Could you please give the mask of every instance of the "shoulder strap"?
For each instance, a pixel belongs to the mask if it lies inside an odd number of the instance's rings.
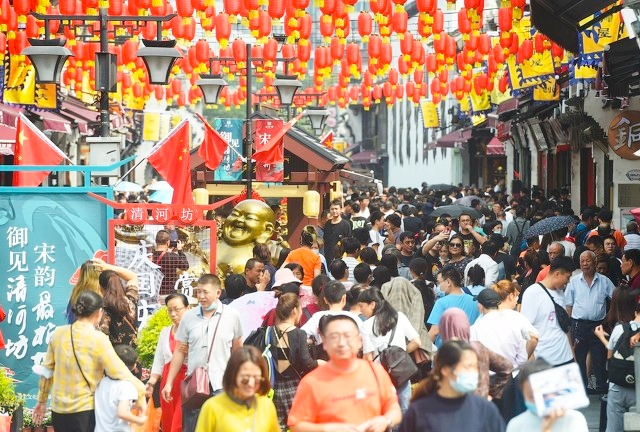
[[[391,346],[391,343],[394,337],[398,323],[396,323],[396,324],[393,329],[392,328],[390,339],[389,337],[388,347]]]
[[[220,315],[216,324],[210,346],[207,358],[207,362],[206,366],[208,367],[210,360],[211,355],[214,344],[215,339],[218,329],[223,313],[224,308],[224,304],[221,305]]]
[[[154,263],[158,265],[159,265],[162,259],[165,255],[167,252],[166,250],[162,252],[159,256],[156,262]]]
[[[284,336],[291,327],[287,328],[285,331],[280,334],[276,326],[273,326],[274,330],[278,339],[278,342],[281,338],[285,344],[288,349],[291,350],[290,346],[285,337]],[[288,357],[285,350],[281,347],[278,346],[280,344],[276,344],[276,347],[278,347],[281,351],[298,377],[298,378],[302,379],[302,377],[294,365]],[[291,326],[294,327],[296,326]]]
[[[473,296],[472,292],[466,287],[461,287],[461,290],[465,293],[469,295]]]
[[[302,310],[304,314],[308,321],[312,316],[312,315],[306,306],[305,306]]]
[[[618,339],[615,346],[613,351],[614,353],[619,351],[620,347],[623,342],[624,337],[623,339],[624,334],[630,331],[631,327],[630,328],[630,323],[622,323],[623,332],[622,333]]]
[[[75,349],[75,347],[73,335],[73,323],[70,327],[71,338],[72,348],[77,365],[89,389],[92,394],[94,394],[94,390],[92,390],[90,385],[83,371],[78,359]]]
[[[543,289],[545,292],[549,297],[554,305],[556,304],[555,300],[546,287],[540,282],[538,282],[538,286],[539,284]]]
[[[524,228],[525,223],[526,225],[526,219],[520,228],[517,221],[514,221],[515,226],[519,237],[522,233]]]

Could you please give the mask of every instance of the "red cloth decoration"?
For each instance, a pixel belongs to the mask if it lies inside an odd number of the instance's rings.
[[[302,111],[298,116],[291,120],[263,146],[253,154],[252,159],[258,162],[261,162],[265,164],[271,164],[282,163],[284,160],[284,147],[277,145],[284,136],[288,130],[292,128],[295,124],[304,114]]]
[[[211,170],[215,170],[220,164],[223,158],[224,153],[229,144],[206,120],[201,114],[196,113],[197,117],[204,123],[205,130],[204,131],[204,138],[198,150],[198,155],[202,157],[205,162],[205,166]]]
[[[247,199],[247,190],[245,187],[241,192],[232,202],[232,203],[234,207],[241,202]],[[264,202],[266,202],[259,194],[256,190],[252,190],[252,198],[250,199],[258,200]]]

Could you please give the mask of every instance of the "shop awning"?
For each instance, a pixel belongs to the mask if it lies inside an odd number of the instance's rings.
[[[80,133],[87,134],[91,128],[91,124],[96,124],[99,120],[99,112],[87,108],[65,100],[62,102],[61,113],[72,119],[77,125]]]
[[[22,110],[17,108],[11,107],[0,103],[0,123],[14,128],[17,124],[17,120]]]
[[[361,164],[378,164],[378,155],[376,151],[372,150],[365,150],[351,156],[350,158],[352,163]]]
[[[468,141],[472,136],[472,128],[467,128],[454,131],[441,137],[436,140],[436,147],[441,148],[462,148]]]
[[[632,95],[631,88],[640,86],[640,51],[636,39],[623,38],[609,45],[609,49],[605,51],[604,58],[605,63],[603,71],[603,79],[607,84],[610,97],[627,97]]]
[[[495,137],[491,139],[491,140],[488,144],[486,149],[486,153],[487,155],[496,156],[501,156],[505,155],[505,151],[504,144],[496,137]]]
[[[43,130],[46,131],[57,132],[69,134],[72,130],[70,121],[63,117],[53,112],[47,111],[32,111],[33,114],[39,116],[43,123]]]
[[[580,22],[597,12],[617,2],[613,0],[531,0],[531,12],[532,22],[536,29],[559,45],[575,54],[579,53],[578,38],[578,33],[586,26],[592,25],[593,21],[580,27]],[[616,6],[611,13],[619,11],[621,7]],[[607,15],[603,14],[597,19],[602,19]]]

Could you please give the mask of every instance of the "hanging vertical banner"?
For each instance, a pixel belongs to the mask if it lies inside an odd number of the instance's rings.
[[[57,109],[56,84],[36,84],[35,79],[35,71],[34,67],[26,62],[25,56],[19,55],[10,55],[6,52],[3,64],[4,80],[4,84],[2,94],[2,101],[6,103],[26,105],[34,105],[39,108],[53,109]]]
[[[265,164],[261,162],[256,162],[256,180],[267,182],[283,182],[284,178],[284,143],[283,140],[273,150],[282,155],[282,162],[278,162],[273,164]],[[257,151],[259,150],[271,140],[271,138],[283,128],[283,121],[280,119],[257,119],[254,121],[255,131],[254,143]]]
[[[242,181],[243,166],[241,157],[242,153],[243,119],[215,119],[212,125],[228,143],[229,145],[225,152],[221,163],[218,168],[214,171],[214,177],[216,181]]]
[[[33,407],[36,402],[39,379],[32,371],[32,366],[40,364],[45,355],[50,338],[57,326],[68,324],[65,313],[73,285],[77,282],[80,267],[86,261],[94,257],[106,258],[107,221],[109,216],[105,205],[91,198],[85,192],[73,193],[7,193],[0,197],[0,213],[4,211],[6,217],[0,218],[0,236],[5,256],[0,262],[0,282],[3,288],[2,306],[8,315],[2,325],[2,332],[7,346],[0,352],[1,364],[15,383],[17,392],[25,394],[27,406]]]

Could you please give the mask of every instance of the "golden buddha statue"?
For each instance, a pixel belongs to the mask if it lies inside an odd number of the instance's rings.
[[[252,248],[259,243],[268,243],[274,232],[275,226],[275,215],[270,206],[261,201],[252,199],[242,201],[236,205],[221,227],[221,235],[218,241],[216,250],[217,272],[219,277],[223,279],[230,274],[236,273],[243,274],[247,260],[253,257]]]

